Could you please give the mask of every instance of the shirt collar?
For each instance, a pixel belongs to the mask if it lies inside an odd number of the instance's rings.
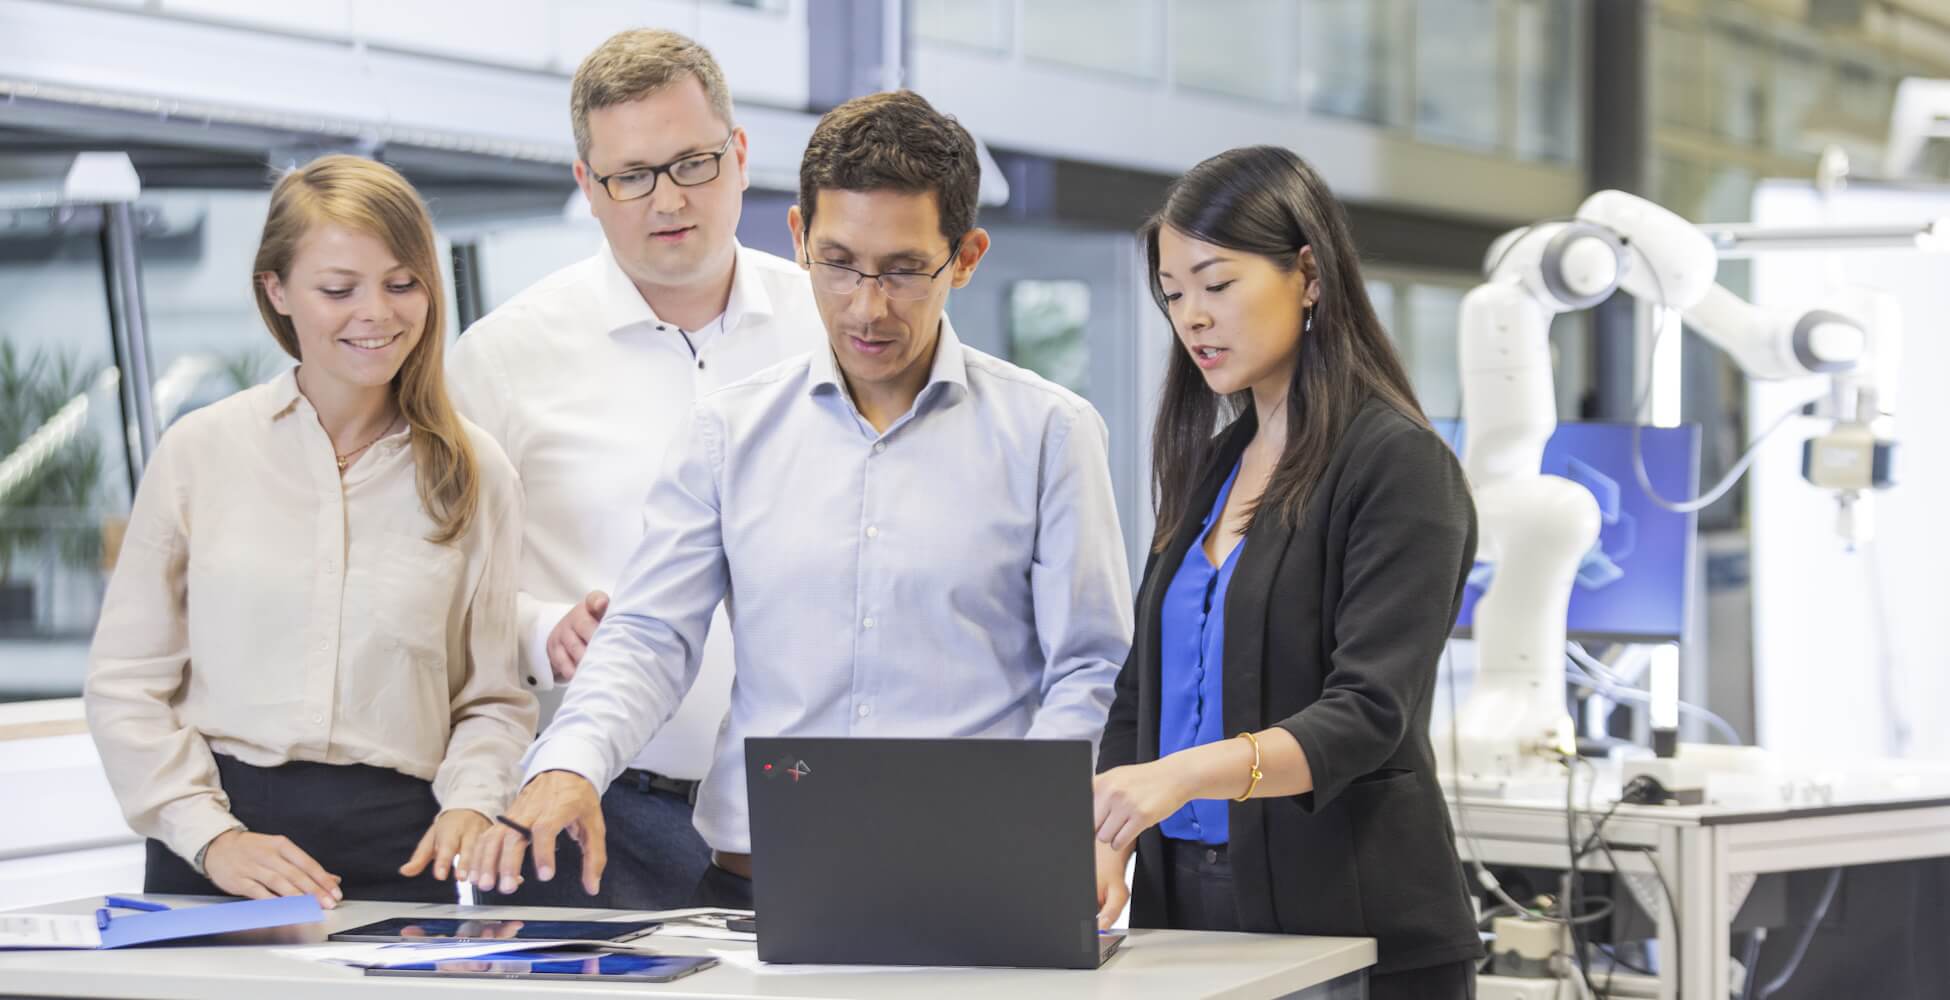
[[[928,381],[917,398],[916,404],[942,391],[936,386],[955,385],[965,394],[968,386],[966,362],[964,350],[945,312],[941,318],[936,347]],[[815,394],[825,389],[844,392],[844,387],[836,361],[829,344],[811,354],[809,373],[810,379],[808,391]]]
[[[267,393],[263,398],[261,409],[263,417],[269,421],[275,421],[299,409],[301,405],[309,405],[299,388],[295,375],[296,365],[286,369],[266,384]]]
[[[265,384],[266,394],[260,398],[259,409],[264,419],[274,423],[294,414],[304,413],[312,415],[313,421],[317,421],[316,411],[302,392],[296,380],[297,365],[293,365]],[[372,442],[370,447],[377,452],[398,450],[410,443],[411,428],[409,424],[397,431],[393,431]]]
[[[605,329],[612,334],[641,324],[666,325],[654,312],[617,260],[605,239],[598,253],[602,275],[602,315]],[[751,259],[755,253],[734,241],[734,270],[731,290],[724,315],[723,332],[732,332],[746,321],[770,318],[774,313],[774,305],[764,282],[760,264]]]
[[[735,258],[733,283],[725,314],[724,332],[731,332],[745,322],[768,319],[774,315],[773,301],[763,279],[762,264],[755,259],[757,252],[735,243]]]

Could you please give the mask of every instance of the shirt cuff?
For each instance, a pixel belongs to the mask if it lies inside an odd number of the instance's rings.
[[[579,744],[575,739],[559,737],[552,739],[542,739],[533,744],[525,759],[521,787],[525,786],[543,772],[555,770],[565,771],[579,775],[589,781],[600,795],[604,792],[612,777],[599,751]]]
[[[507,794],[484,788],[470,788],[454,791],[439,799],[440,811],[472,810],[491,820],[505,811],[510,799]]]
[[[171,816],[168,833],[162,838],[169,849],[195,868],[199,852],[219,836],[233,830],[246,830],[246,826],[227,810],[213,801],[208,801],[204,804],[184,810],[183,816]]]
[[[521,629],[519,657],[524,683],[530,691],[544,691],[553,689],[556,685],[547,652],[548,638],[554,627],[575,606],[574,602],[542,601],[522,594],[519,601],[519,616]]]

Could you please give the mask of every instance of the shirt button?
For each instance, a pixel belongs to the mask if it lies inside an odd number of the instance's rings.
[[[885,442],[876,442],[873,446],[872,451],[877,454],[884,452],[886,448]]]
[[[336,570],[336,566],[333,560],[327,559],[322,564],[322,569],[327,573],[331,573]]]
[[[322,724],[324,720],[322,713],[314,713],[311,718],[312,724]]]
[[[330,644],[328,639],[320,639],[317,644],[318,650],[325,651],[329,649]]]
[[[863,628],[867,629],[871,629],[875,627],[875,619],[868,617],[863,620]]]
[[[866,536],[871,539],[878,537],[879,533],[877,526],[869,526],[866,530]]]
[[[861,718],[865,718],[871,715],[871,705],[863,704],[857,708],[857,713]]]

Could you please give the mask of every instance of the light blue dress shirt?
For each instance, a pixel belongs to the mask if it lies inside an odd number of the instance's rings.
[[[732,625],[735,671],[730,709],[696,808],[695,825],[713,849],[750,852],[743,746],[748,736],[1099,738],[1132,632],[1130,579],[1112,493],[1105,423],[1087,401],[1031,373],[962,345],[944,317],[928,382],[910,411],[879,435],[852,405],[829,351],[822,348],[700,399],[645,503],[646,536],[629,563],[553,722],[525,759],[526,778],[550,769],[572,770],[604,789],[675,710],[695,674],[712,612],[723,599]]]

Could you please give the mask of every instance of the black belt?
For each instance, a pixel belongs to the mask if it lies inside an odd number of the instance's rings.
[[[645,770],[632,768],[624,771],[616,781],[620,784],[645,794],[660,792],[683,798],[689,805],[696,806],[700,782],[673,778]]]

